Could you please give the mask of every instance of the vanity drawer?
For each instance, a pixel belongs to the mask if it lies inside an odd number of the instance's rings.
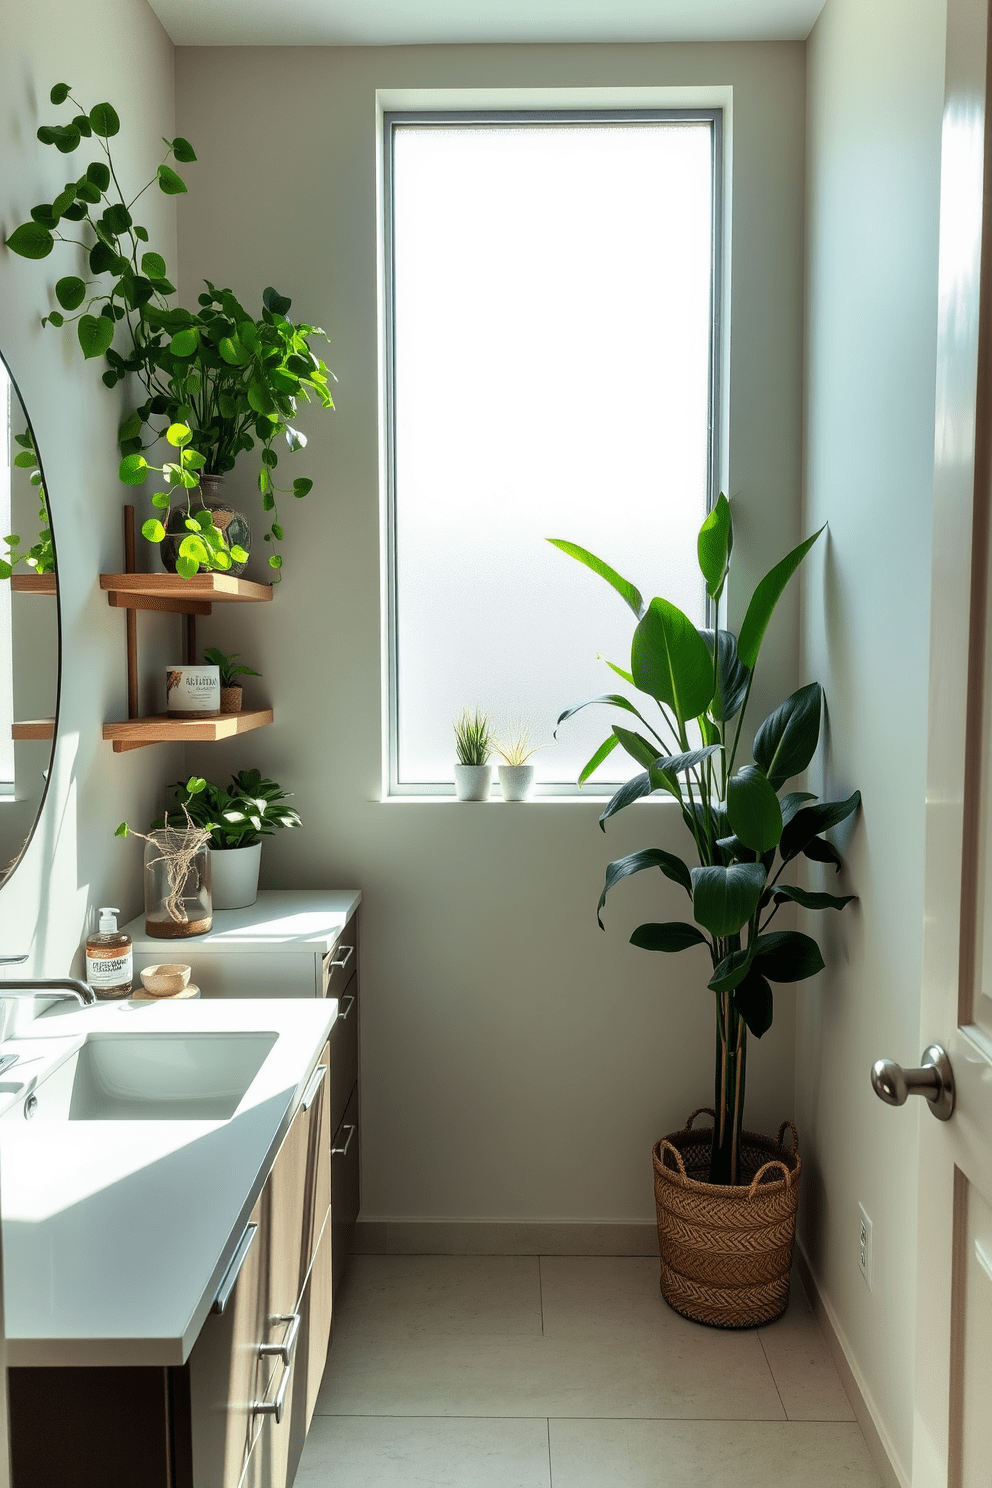
[[[328,1078],[330,1066],[330,1050],[326,1044],[304,1093],[305,1110],[301,1104],[279,1152],[263,1197],[267,1206],[268,1231],[270,1238],[269,1311],[274,1317],[293,1317],[318,1243],[330,1203],[329,1102]],[[279,1343],[287,1325],[274,1324],[271,1342]]]
[[[359,1011],[359,978],[355,974],[338,1000],[338,1014],[330,1034],[330,1131],[335,1132],[340,1124],[351,1093],[358,1079],[359,1067],[359,1044],[358,1033]]]
[[[357,910],[345,927],[334,947],[323,959],[323,992],[325,996],[338,998],[357,970],[359,958],[359,916]]]
[[[332,1285],[336,1294],[345,1269],[360,1205],[360,1174],[358,1093],[357,1086],[351,1093],[344,1116],[335,1133],[331,1148],[332,1203],[331,1212],[332,1246]]]

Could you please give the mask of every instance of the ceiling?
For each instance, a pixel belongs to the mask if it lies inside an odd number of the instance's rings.
[[[379,45],[483,43],[582,43],[739,40],[805,40],[825,0],[149,0],[176,45]]]

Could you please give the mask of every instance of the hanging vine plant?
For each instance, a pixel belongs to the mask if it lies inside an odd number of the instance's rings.
[[[278,440],[292,453],[307,445],[295,422],[301,401],[332,410],[331,373],[309,344],[325,334],[319,327],[288,319],[292,301],[270,286],[264,290],[260,315],[252,316],[231,291],[206,280],[195,313],[172,303],[176,291],[163,256],[149,247],[149,233],[132,215],[139,198],[153,185],[169,197],[187,193],[186,183],[173,166],[195,162],[194,148],[182,136],[163,141],[167,149],[154,177],[129,198],[122,188],[109,141],[120,133],[120,117],[109,102],[86,111],[72,96],[70,85],[61,82],[51,89],[51,102],[78,110],[67,123],[42,126],[37,132],[40,142],[70,156],[90,139],[101,153],[49,203],[38,204],[5,241],[12,251],[27,259],[46,259],[59,242],[84,250],[89,278],[68,274],[54,284],[58,306],[42,322],[58,329],[73,323],[83,358],[104,360],[103,382],[111,389],[133,373],[146,397],[119,427],[120,481],[141,486],[152,470],[162,473],[167,490],[152,495],[154,507],[168,510],[175,492],[186,501],[186,536],[181,543],[179,572],[189,578],[201,568],[225,570],[248,555],[231,549],[194,496],[201,475],[226,475],[242,453],[259,447],[258,489],[268,521],[269,567],[281,570],[279,496],[306,497],[314,485],[308,477],[277,486]],[[146,455],[163,436],[182,453],[155,466]],[[166,536],[164,524],[154,516],[141,526],[145,538],[156,544]],[[125,344],[114,345],[120,326]]]

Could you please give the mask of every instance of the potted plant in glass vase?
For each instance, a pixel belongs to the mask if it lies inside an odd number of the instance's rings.
[[[153,185],[169,197],[186,193],[188,186],[173,166],[195,162],[193,146],[181,136],[165,142],[167,150],[152,180],[134,194],[123,190],[109,142],[120,132],[120,118],[110,102],[83,109],[65,82],[51,88],[51,103],[77,110],[68,122],[40,127],[38,140],[69,156],[90,140],[97,157],[49,203],[40,204],[5,240],[11,251],[30,259],[47,258],[58,241],[84,251],[86,277],[67,273],[53,286],[58,306],[42,322],[57,328],[73,323],[84,358],[105,360],[104,383],[111,389],[133,373],[145,396],[119,427],[122,483],[142,485],[152,470],[160,471],[168,489],[152,496],[152,504],[168,517],[152,516],[142,524],[142,535],[159,546],[165,566],[187,578],[203,569],[240,574],[247,561],[252,537],[248,520],[219,497],[217,486],[242,453],[259,446],[258,489],[269,526],[264,536],[275,583],[283,563],[277,547],[284,537],[276,501],[281,490],[301,499],[312,490],[312,480],[297,477],[290,487],[277,488],[278,438],[294,453],[307,444],[295,421],[301,401],[333,409],[327,365],[311,350],[310,340],[325,336],[319,327],[288,319],[291,300],[270,286],[264,291],[259,315],[249,312],[231,291],[206,280],[195,312],[169,302],[176,293],[164,256],[148,247],[149,233],[131,214],[141,195]],[[163,436],[180,453],[155,466],[145,456]],[[123,344],[114,345],[118,325],[124,333]]]
[[[170,787],[175,793],[175,801],[196,827],[207,833],[210,852],[214,909],[234,909],[249,906],[256,901],[262,839],[281,828],[292,828],[302,825],[298,812],[285,804],[290,796],[274,780],[263,778],[257,769],[239,771],[225,789],[195,775]],[[155,821],[152,830],[162,824]]]
[[[820,534],[798,545],[760,581],[749,602],[738,637],[724,628],[701,629],[664,597],[645,603],[639,591],[601,559],[566,540],[551,541],[612,585],[636,616],[629,670],[614,668],[638,696],[610,693],[564,711],[559,724],[590,703],[622,710],[623,716],[581,773],[580,784],[619,746],[640,768],[614,795],[601,814],[600,825],[638,800],[662,791],[677,805],[697,861],[692,866],[664,848],[648,847],[609,863],[597,911],[598,922],[608,894],[622,879],[656,868],[688,897],[692,919],[649,923],[634,929],[630,943],[645,950],[677,954],[701,946],[711,961],[705,983],[714,995],[716,1061],[712,1130],[686,1127],[659,1140],[653,1153],[663,1296],[675,1310],[695,1320],[723,1327],[751,1327],[779,1316],[786,1308],[801,1166],[795,1129],[784,1121],[776,1140],[743,1130],[747,1039],[764,1035],[773,1019],[773,983],[796,982],[816,974],[824,965],[816,940],[797,931],[768,928],[783,905],[797,904],[808,910],[841,910],[854,896],[814,892],[781,877],[804,858],[841,868],[839,853],[823,833],[858,810],[859,791],[840,801],[820,801],[808,792],[782,789],[811,763],[820,735],[822,692],[816,681],[798,689],[766,718],[753,736],[752,763],[740,762],[743,729],[762,640],[784,587]],[[698,535],[698,561],[716,617],[734,548],[731,506],[722,495]]]

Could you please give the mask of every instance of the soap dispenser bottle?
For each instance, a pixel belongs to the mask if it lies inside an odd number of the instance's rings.
[[[131,936],[118,930],[117,916],[120,911],[115,908],[100,908],[99,933],[92,934],[86,941],[86,980],[100,1000],[122,999],[131,995],[133,981],[133,953]]]

